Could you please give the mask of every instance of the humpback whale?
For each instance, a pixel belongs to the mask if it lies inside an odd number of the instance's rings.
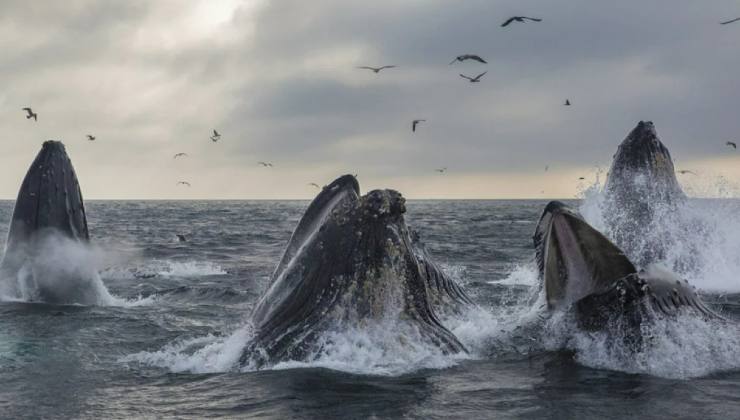
[[[259,364],[289,360],[306,360],[322,348],[322,333],[341,331],[345,328],[363,327],[385,320],[397,321],[410,328],[422,339],[438,347],[445,353],[466,352],[465,347],[440,322],[433,307],[433,302],[469,300],[459,288],[452,283],[414,240],[404,220],[405,200],[399,192],[392,190],[374,190],[362,196],[355,176],[345,175],[326,185],[311,203],[295,229],[272,276],[270,286],[260,299],[252,314],[255,335],[243,352],[239,362],[243,365],[255,360]],[[401,332],[398,340],[406,339]]]
[[[656,224],[657,220],[666,225],[666,218],[673,218],[676,207],[683,202],[686,197],[677,181],[670,153],[658,137],[653,123],[648,121],[640,121],[619,146],[610,168],[604,190],[603,214],[607,228],[617,245],[629,252],[640,267],[664,258],[666,249],[670,248],[670,240]]]
[[[720,317],[703,303],[692,286],[672,273],[652,266],[645,270],[638,270],[620,248],[591,226],[576,212],[561,202],[553,201],[546,206],[537,226],[534,236],[535,251],[541,285],[544,289],[547,306],[550,310],[574,308],[579,327],[589,330],[603,329],[615,322],[630,328],[639,328],[640,324],[650,320],[652,316],[673,315],[683,312],[691,313],[705,317]]]
[[[90,282],[101,282],[96,272],[83,273],[76,268],[70,271],[44,260],[50,253],[77,243],[87,244],[89,240],[89,232],[82,195],[75,171],[62,142],[49,140],[45,142],[26,174],[18,194],[10,225],[5,251],[0,267],[0,292],[26,300],[53,303],[74,303],[85,304],[98,303],[101,298],[110,297],[104,287],[100,288]]]

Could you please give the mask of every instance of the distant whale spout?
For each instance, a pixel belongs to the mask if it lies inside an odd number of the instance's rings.
[[[101,291],[95,284],[88,287],[88,282],[78,278],[81,273],[68,273],[61,267],[55,268],[40,262],[51,253],[74,244],[88,244],[89,232],[82,195],[75,171],[62,142],[49,140],[45,142],[30,167],[20,188],[12,217],[4,256],[0,268],[0,279],[6,290],[20,297],[30,300],[54,303],[71,303],[90,304],[99,302]],[[95,283],[100,281],[95,272]],[[71,274],[73,278],[61,278]]]
[[[405,200],[396,190],[374,190],[363,196],[359,196],[359,185],[353,176],[345,175],[326,186],[310,205],[296,228],[272,277],[272,284],[260,300],[253,313],[253,324],[256,330],[255,338],[247,345],[240,362],[245,365],[257,355],[262,358],[261,363],[291,360],[306,360],[321,349],[321,334],[377,324],[390,320],[408,326],[422,339],[448,353],[465,352],[464,346],[439,321],[432,306],[426,282],[433,271],[432,265],[424,265],[416,254],[409,231],[404,220]]]

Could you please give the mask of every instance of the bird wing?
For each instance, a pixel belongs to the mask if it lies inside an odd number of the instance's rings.
[[[474,60],[478,61],[482,63],[487,64],[487,62],[479,56],[475,55],[471,55],[470,58]]]
[[[478,80],[488,72],[486,71],[480,74],[475,77],[475,80]]]
[[[538,22],[542,21],[542,19],[540,18],[522,17],[525,19],[529,19],[527,20]]]
[[[459,57],[456,57],[456,58],[452,60],[449,64],[451,65],[455,63],[457,61],[459,61]]]
[[[30,115],[32,112],[31,108],[27,107],[21,109],[29,113]]]
[[[356,68],[360,69],[364,69],[373,70],[373,71],[378,70],[377,68],[366,66],[360,66]]]
[[[511,23],[517,18],[514,17],[512,17],[508,19],[501,25],[501,27],[505,27],[509,25]]]
[[[214,128],[213,132],[215,137],[219,137],[220,135]]]
[[[461,74],[460,73],[460,77],[467,79],[472,81],[473,79],[465,75]]]
[[[740,20],[740,18],[736,18],[734,19],[722,22],[719,23],[723,25],[724,25],[735,22]]]
[[[384,66],[383,66],[379,69],[394,68],[398,66],[395,65],[386,65]]]

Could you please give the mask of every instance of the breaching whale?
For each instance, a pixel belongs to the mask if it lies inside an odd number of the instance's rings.
[[[293,233],[271,279],[271,285],[258,302],[252,316],[255,335],[241,355],[242,365],[255,360],[259,363],[307,359],[320,350],[322,333],[341,331],[345,328],[361,328],[390,319],[411,328],[419,338],[439,347],[445,353],[465,352],[465,348],[452,333],[441,324],[434,310],[432,301],[459,300],[462,293],[419,248],[415,248],[409,229],[404,221],[405,199],[395,190],[374,190],[361,197],[358,182],[354,176],[344,175],[325,187],[311,203]],[[445,299],[440,295],[450,293]],[[404,334],[399,340],[408,339]]]
[[[619,247],[628,251],[639,267],[664,259],[666,250],[671,246],[670,240],[661,227],[669,224],[665,218],[674,218],[676,207],[682,203],[686,197],[676,178],[673,162],[669,151],[658,137],[653,123],[648,121],[640,121],[619,146],[610,168],[604,190],[604,201],[602,211],[605,223],[611,237]]]
[[[616,245],[591,226],[576,212],[561,202],[553,201],[546,206],[537,226],[534,236],[535,255],[548,308],[552,310],[575,308],[576,317],[581,328],[592,330],[602,329],[615,322],[622,326],[637,327],[654,315],[674,315],[684,311],[706,317],[719,317],[703,303],[692,286],[672,273],[652,266],[645,270],[637,270],[635,266]]]
[[[86,243],[90,240],[84,204],[76,174],[62,142],[49,140],[45,142],[26,174],[18,194],[10,225],[5,251],[0,267],[0,289],[4,294],[31,301],[89,304],[98,303],[102,297],[109,297],[106,290],[98,284],[100,280],[96,273],[74,267],[71,271],[46,260],[48,254],[73,243]]]

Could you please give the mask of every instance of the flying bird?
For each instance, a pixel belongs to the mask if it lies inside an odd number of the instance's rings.
[[[569,99],[566,99],[565,104],[564,102],[564,106],[571,106],[571,101],[570,103]]]
[[[318,189],[322,189],[321,188],[318,184],[312,182],[312,183],[307,184],[307,185],[312,186]]]
[[[187,242],[187,237],[184,235],[180,234],[176,234],[176,238],[177,237],[179,242]]]
[[[579,177],[579,180],[585,180],[585,177]]]
[[[90,141],[95,141],[96,139],[96,137],[90,134],[87,134],[86,136],[89,142]]]
[[[173,157],[173,159],[177,159],[179,157],[187,157],[188,155],[187,153],[182,152],[175,154]]]
[[[727,141],[726,144],[728,146],[730,146],[734,148],[735,149],[737,149],[737,146],[735,142]]]
[[[216,142],[221,139],[221,134],[217,132],[218,131],[214,129],[213,131],[213,135],[209,138],[214,142]]]
[[[543,19],[523,16],[515,16],[506,20],[501,26],[501,27],[505,27],[512,23],[513,22],[525,23],[525,20],[529,20],[535,22],[541,22],[542,20]]]
[[[460,74],[461,77],[466,79],[470,81],[472,83],[476,83],[480,82],[480,78],[487,73],[487,71],[480,74],[473,78],[470,77],[462,74]]]
[[[458,56],[453,60],[449,63],[450,65],[455,63],[456,62],[461,62],[472,59],[481,63],[487,64],[487,63],[484,59],[477,55],[473,54],[464,54],[459,56]]]
[[[36,122],[37,120],[37,114],[33,112],[31,108],[30,107],[26,107],[21,109],[27,112],[27,114],[26,118],[29,119],[33,118]]]
[[[264,167],[273,167],[273,164],[269,162],[265,162],[262,161],[258,162],[258,164]]]
[[[188,187],[191,187],[191,184],[189,182],[185,181],[179,181],[178,180],[177,185],[184,185]]]
[[[441,168],[435,169],[435,171],[441,173],[445,173],[447,171],[447,167],[443,167],[445,168]]]
[[[732,23],[739,21],[740,21],[740,17],[734,19],[722,22],[719,23],[723,25],[724,25]]]
[[[692,171],[688,170],[678,170],[677,172],[680,174],[687,174],[698,175]]]
[[[423,119],[416,119],[412,121],[412,132],[415,132],[417,126],[420,122],[424,122],[427,120]]]
[[[380,67],[362,66],[356,68],[360,69],[364,69],[371,70],[376,74],[385,69],[393,68],[398,67],[395,65],[385,65]]]

